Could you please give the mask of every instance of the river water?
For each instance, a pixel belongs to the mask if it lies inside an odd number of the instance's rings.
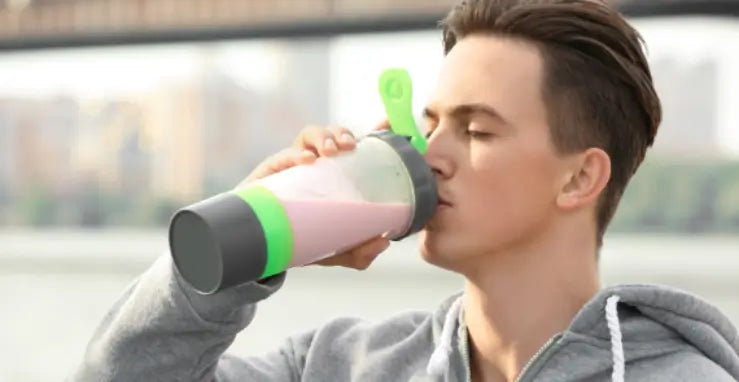
[[[166,248],[166,233],[162,230],[142,231],[130,230],[84,231],[79,230],[33,231],[4,229],[0,233],[0,381],[61,381],[81,358],[86,344],[101,318],[123,289]],[[461,278],[425,264],[417,254],[413,237],[392,246],[369,270],[363,272],[330,268],[309,268],[293,271],[281,291],[260,305],[259,313],[249,329],[239,335],[229,351],[241,355],[261,354],[278,346],[286,336],[308,330],[335,316],[359,316],[374,320],[408,309],[432,310],[443,299],[461,288]],[[717,305],[735,322],[739,324],[739,237],[631,236],[608,236],[602,253],[601,272],[605,284],[628,282],[652,282],[670,285],[693,292]]]

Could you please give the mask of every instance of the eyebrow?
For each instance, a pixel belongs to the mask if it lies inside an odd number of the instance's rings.
[[[468,104],[463,104],[455,106],[448,112],[453,118],[458,119],[474,114],[482,114],[499,120],[507,124],[507,122],[494,108],[488,105],[480,103],[472,103]],[[424,117],[438,120],[440,115],[429,107],[425,107],[423,113]]]

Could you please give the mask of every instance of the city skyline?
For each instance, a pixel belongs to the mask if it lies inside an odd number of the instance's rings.
[[[359,134],[368,130],[382,114],[382,106],[376,93],[376,76],[385,66],[407,66],[414,80],[414,108],[419,111],[433,89],[433,78],[441,63],[438,35],[428,32],[412,32],[403,34],[352,36],[330,39],[247,41],[238,43],[177,45],[160,47],[94,49],[12,55],[0,64],[0,80],[10,80],[0,93],[0,221],[18,222],[17,209],[10,205],[35,187],[61,201],[76,201],[91,193],[107,193],[134,200],[169,200],[173,205],[191,202],[234,186],[262,159],[288,144],[303,125],[344,122]],[[654,150],[656,155],[704,158],[730,158],[739,153],[739,142],[727,142],[722,92],[727,74],[725,63],[710,55],[683,60],[680,55],[666,55],[667,47],[656,44],[652,65],[656,85],[662,97],[665,116]],[[386,44],[390,35],[394,44]]]

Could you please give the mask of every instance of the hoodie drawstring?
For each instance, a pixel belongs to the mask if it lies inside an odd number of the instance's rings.
[[[617,294],[607,298],[605,310],[605,316],[611,339],[611,349],[613,360],[612,382],[623,382],[625,373],[624,355],[620,322],[617,309],[620,298]]]
[[[462,299],[462,295],[458,299],[453,302],[445,317],[439,343],[432,353],[426,369],[428,375],[435,376],[443,375],[444,371],[448,369],[450,361],[450,356],[453,349],[452,345],[455,323],[460,313]],[[618,305],[620,298],[617,294],[607,298],[605,310],[605,316],[611,340],[611,349],[613,360],[612,382],[624,382],[625,370],[625,366],[624,355],[620,322],[618,315]]]
[[[452,344],[455,324],[460,312],[462,300],[462,295],[458,299],[453,302],[445,317],[443,326],[438,345],[434,350],[427,365],[426,372],[432,376],[438,376],[443,375],[444,371],[449,368],[450,356],[453,349]]]

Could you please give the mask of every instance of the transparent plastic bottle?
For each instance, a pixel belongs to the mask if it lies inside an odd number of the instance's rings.
[[[291,267],[309,264],[383,234],[396,241],[419,230],[433,214],[437,205],[435,181],[431,171],[423,158],[405,137],[389,132],[370,134],[359,140],[355,149],[332,157],[320,157],[313,164],[293,167],[248,184],[236,190],[218,195],[179,210],[173,218],[170,227],[170,244],[175,263],[183,277],[201,293],[211,293],[226,287],[271,276]]]

